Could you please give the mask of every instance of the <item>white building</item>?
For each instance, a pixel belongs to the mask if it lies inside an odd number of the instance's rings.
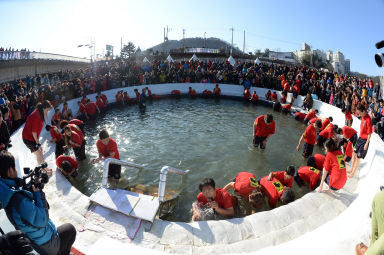
[[[345,62],[345,73],[350,73],[350,59],[346,59]]]
[[[298,63],[297,62],[295,54],[292,52],[282,52],[270,51],[269,54],[269,59],[276,60],[280,60],[294,64]]]

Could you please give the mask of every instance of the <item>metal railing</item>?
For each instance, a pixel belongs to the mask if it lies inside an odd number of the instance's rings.
[[[158,192],[158,197],[160,202],[164,202],[164,198],[166,185],[167,173],[169,172],[174,173],[178,175],[182,175],[184,176],[188,173],[185,171],[181,170],[168,166],[164,166],[160,171],[160,176]]]
[[[125,161],[112,158],[109,158],[104,161],[104,167],[102,181],[102,187],[106,187],[108,183],[108,176],[109,166],[111,163],[114,164],[136,168],[142,171],[143,167],[144,166],[130,162]]]

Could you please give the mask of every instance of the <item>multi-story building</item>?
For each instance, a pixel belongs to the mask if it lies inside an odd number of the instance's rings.
[[[269,54],[269,59],[276,60],[280,60],[294,64],[298,63],[297,62],[295,54],[292,52],[282,52],[270,51]]]
[[[345,73],[348,74],[350,73],[350,59],[346,59],[345,62]]]

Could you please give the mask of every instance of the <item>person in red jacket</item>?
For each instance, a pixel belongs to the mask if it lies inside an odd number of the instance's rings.
[[[220,97],[221,93],[221,89],[220,89],[218,84],[216,84],[215,88],[213,90],[214,94],[216,98]]]
[[[85,105],[80,102],[82,101],[78,101],[78,107],[79,107],[78,111],[76,115],[79,117],[77,118],[84,120],[84,119],[88,119],[87,111],[86,110]]]
[[[278,201],[280,201],[284,204],[287,204],[295,200],[295,195],[294,191],[290,188],[288,187],[284,187],[284,186],[280,181],[273,177],[270,181],[268,176],[264,176],[260,181],[260,184],[262,188],[262,191],[267,198],[268,198],[268,202],[271,209],[275,208],[277,204]]]
[[[55,154],[56,158],[57,158],[64,153],[64,150],[65,142],[63,138],[63,136],[57,127],[55,126],[46,125],[46,129],[50,134],[52,139],[50,141],[55,143],[56,147],[55,150]]]
[[[252,94],[251,101],[253,103],[257,103],[259,99],[258,95],[257,94],[255,89]]]
[[[240,213],[244,216],[254,213],[262,207],[264,203],[264,197],[261,191],[261,187],[259,183],[254,174],[247,172],[239,172],[235,177],[232,182],[230,182],[222,189],[226,191],[231,189],[235,189],[234,190],[238,196],[236,195],[238,208],[243,212]]]
[[[342,108],[342,111],[345,115],[345,126],[351,127],[353,122],[353,118],[350,110],[346,108]]]
[[[360,164],[360,159],[364,159],[367,153],[368,148],[371,136],[373,131],[372,128],[372,121],[370,116],[368,115],[367,110],[364,105],[359,105],[357,109],[358,113],[361,118],[360,127],[360,135],[354,146],[354,152],[352,158],[351,169],[348,170],[348,177],[353,177]]]
[[[328,139],[325,144],[325,146],[327,153],[325,158],[323,171],[321,181],[319,187],[318,192],[322,192],[324,182],[326,182],[331,190],[328,191],[332,192],[343,188],[347,180],[347,175],[345,162],[343,153],[338,149],[336,142],[332,139]]]
[[[108,104],[108,100],[105,94],[103,94],[100,92],[99,91],[97,95],[103,100],[105,106],[109,105]]]
[[[312,124],[308,125],[308,126],[302,135],[296,148],[298,152],[304,139],[304,148],[302,156],[307,159],[311,154],[312,156],[314,146],[316,143],[316,138],[317,132],[321,127],[322,124],[320,120],[319,120]]]
[[[76,170],[78,169],[78,162],[72,156],[66,155],[60,155],[56,160],[56,165],[57,167],[61,172],[64,176],[68,177],[70,176],[75,177],[78,175]]]
[[[280,103],[282,104],[286,104],[287,102],[287,93],[288,92],[284,91],[283,90],[282,95],[280,99]]]
[[[283,104],[281,107],[281,109],[282,113],[287,114],[291,112],[292,104],[290,103],[288,104]]]
[[[260,146],[261,149],[265,149],[269,137],[275,133],[275,123],[273,119],[273,115],[271,114],[265,114],[267,115],[262,115],[256,118],[254,122],[253,133],[253,145],[256,147]]]
[[[112,158],[120,160],[119,152],[117,144],[115,140],[109,136],[108,132],[104,129],[99,133],[99,139],[96,143],[97,151],[98,149],[99,157],[97,158],[92,160],[91,163],[94,164],[102,160],[104,160],[108,158]],[[110,163],[109,166],[108,172],[108,176],[109,178],[113,178],[116,183],[118,182],[121,176],[121,165]]]
[[[106,107],[106,105],[105,105],[103,100],[98,96],[96,96],[96,104],[100,111],[103,112],[105,111]]]
[[[215,188],[215,183],[213,179],[209,178],[205,178],[199,185],[200,192],[197,197],[197,203],[193,207],[192,211],[193,213],[192,220],[195,221],[202,220],[205,218],[201,214],[201,208],[206,207],[214,209],[215,214],[217,214],[225,218],[232,218],[234,215],[234,199],[228,192],[223,189]]]
[[[272,172],[268,175],[268,179],[269,181],[275,178],[278,180],[286,187],[292,188],[293,178],[293,177],[295,173],[295,167],[291,165],[292,166],[288,166],[285,171],[282,171]]]
[[[36,110],[33,111],[28,117],[22,132],[22,138],[24,143],[31,152],[35,154],[37,161],[38,165],[44,162],[43,149],[42,151],[41,145],[39,141],[39,137],[42,129],[44,125],[44,122],[51,107],[51,104],[46,100],[36,106]]]
[[[98,112],[100,115],[100,110],[96,104],[88,99],[87,104],[85,106],[86,111],[88,118],[89,119],[94,120],[96,117]]]
[[[78,161],[82,161],[86,159],[85,151],[85,147],[83,145],[82,147],[83,141],[80,136],[76,132],[72,131],[70,127],[69,126],[65,126],[64,131],[65,146],[64,147],[65,150],[70,148],[71,147],[72,147],[76,157]]]
[[[74,124],[79,127],[82,132],[84,133],[84,131],[85,123],[82,121],[78,119],[72,119],[68,121],[68,124]]]
[[[191,87],[189,87],[188,95],[192,98],[196,97],[196,90]]]
[[[304,123],[307,124],[308,124],[309,121],[315,118],[316,118],[317,113],[318,115],[318,111],[317,109],[315,110],[311,109],[305,117],[304,119]]]
[[[295,120],[302,121],[305,119],[306,114],[302,112],[296,112],[295,115]]]
[[[243,96],[244,100],[249,101],[249,100],[251,96],[250,90],[247,88],[246,88],[243,93]]]
[[[323,165],[325,160],[325,156],[321,154],[314,154],[314,156],[310,157],[307,162],[307,166],[310,166],[315,168],[318,169],[322,170],[323,169]]]
[[[314,167],[308,166],[303,166],[298,169],[298,170],[294,177],[294,179],[298,186],[301,187],[305,185],[305,182],[309,184],[311,190],[314,190],[319,186],[321,177],[321,169],[318,169]]]

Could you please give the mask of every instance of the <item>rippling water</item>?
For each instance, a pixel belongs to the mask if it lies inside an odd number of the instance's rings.
[[[97,157],[96,143],[100,130],[106,128],[118,144],[121,159],[146,166],[137,179],[135,169],[123,169],[122,176],[131,176],[130,184],[144,184],[157,190],[159,176],[159,172],[162,166],[167,165],[183,170],[189,170],[188,175],[180,188],[181,178],[172,174],[168,174],[167,189],[176,190],[182,190],[173,215],[169,216],[169,220],[189,221],[191,217],[191,206],[199,192],[198,185],[201,180],[206,177],[213,177],[218,187],[222,187],[233,179],[236,174],[241,171],[251,171],[260,179],[271,171],[283,171],[290,163],[298,167],[305,164],[300,153],[295,150],[300,136],[305,128],[303,124],[294,120],[291,116],[273,112],[271,108],[246,104],[242,102],[230,100],[196,99],[166,99],[147,104],[146,112],[142,112],[135,106],[109,109],[108,114],[87,125],[85,129],[87,144],[87,161],[80,164],[79,176],[71,183],[82,192],[89,196],[96,188],[101,186],[102,170],[102,164],[89,165],[89,158]],[[276,134],[269,139],[266,150],[263,152],[252,147],[252,133],[253,123],[256,117],[266,113],[273,113],[276,124]],[[296,190],[297,196],[302,196],[304,190]],[[123,180],[122,184],[128,184],[127,180]]]

